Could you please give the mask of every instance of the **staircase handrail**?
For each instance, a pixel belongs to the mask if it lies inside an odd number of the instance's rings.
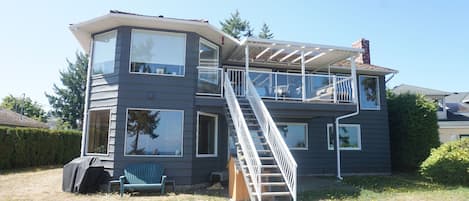
[[[233,89],[231,85],[231,82],[228,76],[228,73],[225,73],[224,86],[224,94],[229,110],[236,132],[238,139],[240,145],[243,152],[251,180],[254,186],[255,191],[257,197],[259,201],[262,200],[261,183],[261,169],[262,164],[255,146],[248,128],[246,121],[244,117],[240,106]],[[246,183],[248,190],[249,188],[249,184],[247,180]]]
[[[246,96],[253,110],[260,127],[262,130],[269,146],[285,181],[289,190],[294,201],[296,201],[297,183],[297,164],[283,138],[280,133],[276,124],[273,120],[267,108],[257,92],[257,91],[249,77],[246,78],[247,89]]]

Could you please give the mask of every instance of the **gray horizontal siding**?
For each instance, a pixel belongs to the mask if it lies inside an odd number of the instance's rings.
[[[116,128],[114,167],[114,178],[122,174],[123,170],[128,164],[137,163],[151,162],[159,164],[165,168],[165,174],[170,178],[176,180],[177,184],[192,184],[192,162],[194,154],[193,145],[195,133],[194,115],[195,117],[194,107],[196,75],[196,67],[198,64],[198,36],[192,33],[187,33],[186,50],[186,54],[185,77],[180,77],[156,75],[133,74],[129,72],[130,27],[121,27],[122,34],[121,47],[119,82]],[[148,157],[124,156],[124,152],[126,121],[126,113],[128,108],[166,109],[183,110],[184,114],[183,137],[183,157]]]
[[[192,174],[193,183],[205,183],[209,181],[209,177],[211,172],[220,171],[225,171],[227,163],[228,141],[228,135],[227,122],[225,116],[225,112],[224,107],[197,107],[196,110],[197,111],[214,114],[218,115],[218,144],[217,148],[218,152],[218,157],[196,158],[196,134],[194,131],[193,138],[193,149]],[[197,123],[197,115],[195,112],[194,121],[195,127]]]

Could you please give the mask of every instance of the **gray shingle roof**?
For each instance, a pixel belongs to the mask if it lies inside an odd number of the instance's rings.
[[[25,116],[12,111],[7,109],[4,109],[0,108],[0,126],[4,126],[23,127],[44,128],[48,128],[47,124],[38,121]]]
[[[393,92],[397,94],[402,94],[406,93],[415,94],[419,94],[427,96],[446,96],[452,94],[449,92],[438,90],[421,87],[410,85],[404,84],[400,84],[402,85],[397,86],[392,89]]]

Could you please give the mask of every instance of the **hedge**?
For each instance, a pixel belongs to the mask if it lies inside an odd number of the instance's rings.
[[[81,137],[81,132],[77,131],[54,130],[31,128],[20,128],[0,127],[0,169],[9,169],[31,167],[47,165],[60,165],[65,163],[80,155]]]
[[[456,184],[469,186],[469,139],[463,139],[455,141],[449,142],[442,145],[438,148],[431,151],[431,155],[422,163],[421,167],[420,172],[423,176],[431,179],[437,182],[451,184]]]
[[[389,127],[390,131],[391,151],[392,167],[394,171],[408,171],[413,172],[418,170],[420,165],[429,155],[432,148],[436,148],[440,145],[438,132],[438,128],[436,112],[436,104],[428,100],[423,95],[405,94],[396,95],[388,92],[387,96]]]

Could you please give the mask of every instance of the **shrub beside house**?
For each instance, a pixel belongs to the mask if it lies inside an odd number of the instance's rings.
[[[409,93],[397,95],[390,92],[387,95],[389,123],[390,130],[391,148],[392,167],[394,171],[417,171],[420,165],[429,155],[432,148],[437,148],[440,144],[438,134],[438,128],[436,112],[436,105],[421,95],[409,94]]]

